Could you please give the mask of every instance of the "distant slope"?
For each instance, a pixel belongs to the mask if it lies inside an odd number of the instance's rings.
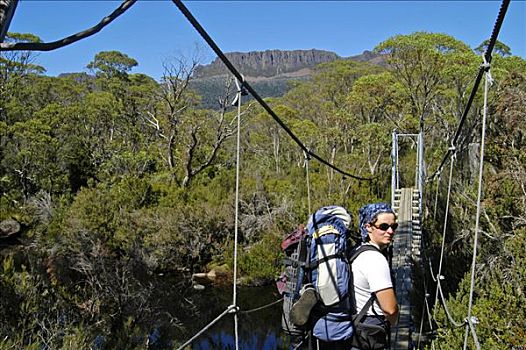
[[[226,53],[225,55],[258,93],[261,97],[279,97],[284,95],[289,88],[291,80],[306,80],[311,77],[314,67],[320,64],[342,59],[349,59],[357,61],[370,62],[376,64],[382,64],[383,60],[379,55],[366,51],[360,55],[344,58],[339,56],[334,52],[312,49],[310,50],[297,50],[287,51],[275,50],[257,51],[245,53],[238,52]],[[202,107],[207,108],[218,108],[218,100],[224,93],[226,79],[232,76],[220,59],[216,58],[212,63],[197,67],[194,77],[189,86],[202,96]]]

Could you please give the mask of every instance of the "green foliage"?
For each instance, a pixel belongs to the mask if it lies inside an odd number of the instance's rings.
[[[261,240],[246,251],[242,252],[238,258],[239,260],[238,264],[241,274],[248,276],[253,280],[267,281],[272,280],[279,276],[282,268],[281,264],[282,254],[280,247],[282,237],[273,232],[268,232],[270,233],[263,234]]]
[[[479,320],[476,329],[481,348],[498,349],[520,347],[525,343],[524,320],[526,316],[521,306],[526,300],[523,286],[526,275],[525,262],[525,230],[522,224],[525,212],[523,188],[525,171],[524,164],[524,148],[522,133],[524,118],[517,117],[524,113],[524,104],[520,102],[525,92],[524,75],[516,70],[524,64],[523,60],[509,58],[496,58],[503,63],[497,73],[501,78],[490,100],[490,108],[493,112],[493,121],[489,123],[487,149],[484,179],[484,198],[480,220],[479,245],[475,275],[472,314]],[[454,208],[451,215],[450,230],[445,270],[450,282],[446,284],[446,293],[452,292],[447,301],[449,310],[455,320],[460,321],[466,317],[468,304],[471,274],[468,270],[468,256],[472,250],[472,236],[458,237],[462,231],[469,232],[475,219],[475,186],[462,169],[465,165],[461,159],[454,171],[466,177],[462,180],[456,180],[452,195]],[[463,346],[464,336],[462,331],[451,328],[443,312],[439,312],[437,320],[439,327],[444,327],[440,330],[438,341],[441,347],[456,348]],[[459,272],[464,272],[464,276],[458,277]],[[472,346],[471,336],[468,345]],[[450,233],[457,232],[456,237]]]
[[[496,39],[494,47],[494,52],[501,56],[506,56],[511,55],[511,51],[510,47],[503,43]],[[476,52],[480,53],[484,53],[487,51],[489,44],[490,40],[486,39],[478,46],[474,49]]]
[[[143,74],[129,73],[139,63],[121,52],[99,52],[88,65],[96,74],[71,74],[60,77],[41,77],[43,70],[31,64],[31,53],[2,54],[0,101],[0,219],[16,219],[25,226],[16,246],[2,247],[0,338],[5,339],[0,348],[24,348],[89,349],[98,340],[107,348],[143,348],[152,324],[174,329],[179,321],[171,308],[184,310],[191,273],[204,271],[212,264],[227,264],[232,270],[236,177],[236,109],[228,107],[212,110],[198,109],[200,97],[188,87],[192,70],[169,70],[161,84]],[[424,128],[426,140],[425,157],[429,170],[441,160],[461,116],[480,58],[465,44],[445,34],[415,33],[393,37],[378,45],[377,51],[387,55],[387,67],[343,60],[320,65],[311,79],[290,85],[285,96],[265,100],[308,149],[347,172],[374,179],[365,182],[347,178],[314,159],[307,160],[295,141],[259,106],[244,103],[242,113],[238,224],[240,276],[249,283],[268,283],[281,271],[279,241],[320,205],[343,204],[355,216],[363,203],[389,199],[391,131],[414,133]],[[473,314],[481,319],[477,329],[485,349],[524,344],[524,295],[525,265],[524,196],[526,63],[522,58],[496,54],[491,67],[496,83],[490,95],[484,202]],[[466,317],[472,229],[468,224],[475,222],[475,180],[473,162],[463,150],[478,139],[481,97],[478,93],[460,141],[446,241],[445,290],[452,315],[457,321]],[[415,147],[404,140],[399,149],[402,182],[410,186],[414,182]],[[464,331],[449,329],[444,313],[438,311],[439,339],[446,349],[460,347]],[[436,261],[442,230],[438,221],[425,228],[430,258]],[[436,220],[443,217],[445,181],[441,183]],[[29,36],[12,35],[13,40],[38,40]],[[281,83],[269,84],[269,90],[281,89]],[[174,291],[168,304],[164,290]]]
[[[93,60],[87,66],[87,68],[95,70],[96,73],[107,77],[117,77],[121,78],[126,76],[129,71],[134,67],[138,65],[138,63],[135,59],[131,58],[125,54],[118,51],[104,51],[96,54]]]

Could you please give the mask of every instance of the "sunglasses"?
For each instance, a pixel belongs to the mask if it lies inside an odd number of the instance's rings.
[[[394,232],[398,227],[398,223],[394,223],[390,225],[386,223],[383,223],[377,226],[374,224],[370,224],[373,226],[378,229],[382,230],[383,231],[387,231],[391,227]]]

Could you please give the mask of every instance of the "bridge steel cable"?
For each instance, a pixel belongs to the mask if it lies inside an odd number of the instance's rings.
[[[241,114],[242,87],[238,81],[236,80],[237,91],[236,98],[232,104],[237,104],[237,124],[236,147],[236,170],[235,193],[235,213],[234,236],[233,278],[233,290],[232,305],[228,306],[226,310],[198,332],[190,339],[178,348],[177,350],[182,350],[185,346],[189,345],[199,337],[213,325],[218,322],[221,318],[229,313],[234,313],[234,331],[235,349],[239,349],[238,322],[238,313],[240,313],[240,309],[237,305],[237,255],[239,216],[239,193],[240,155],[240,138]],[[256,309],[244,311],[244,313],[250,313],[268,307],[277,303],[281,299]]]
[[[417,341],[416,349],[420,349],[420,346],[422,335],[424,325],[424,321],[426,317],[426,310],[427,312],[427,318],[429,323],[430,331],[433,331],[432,317],[429,310],[428,299],[431,296],[429,295],[427,285],[426,279],[425,276],[423,281],[424,287],[424,299],[422,305],[421,317]],[[424,275],[425,274],[425,270],[426,269],[422,268],[421,269]]]
[[[480,146],[479,167],[479,173],[477,195],[477,202],[476,213],[475,230],[473,246],[473,251],[471,271],[470,288],[468,310],[466,331],[464,339],[464,345],[463,349],[467,350],[467,340],[468,332],[470,329],[477,349],[480,349],[472,317],[472,311],[475,277],[475,273],[477,254],[478,239],[480,219],[483,178],[484,163],[485,143],[485,139],[487,115],[488,110],[487,105],[489,88],[493,81],[489,68],[485,75],[484,103],[483,108],[483,115]]]
[[[230,305],[218,316],[212,321],[203,328],[191,338],[183,344],[176,349],[178,350],[182,350],[187,346],[191,344],[195,340],[203,334],[216,323],[220,320],[222,319],[222,317],[229,313],[233,313],[237,312],[235,307],[234,305]]]
[[[453,170],[455,162],[456,156],[454,154],[450,161],[450,166],[448,186],[448,190],[446,200],[446,205],[444,215],[443,232],[441,244],[441,248],[440,257],[437,275],[437,281],[442,277],[442,268],[444,255],[445,245],[445,240],[447,231],[448,217],[450,201],[451,193],[452,180]],[[434,308],[436,307],[438,300],[438,289],[439,284],[437,282],[437,291],[436,289]]]
[[[307,191],[307,197],[308,211],[307,215],[308,217],[311,213],[311,192],[310,188],[309,169],[309,164],[310,158],[306,152],[304,152],[305,162],[306,181]]]
[[[213,50],[229,70],[237,79],[243,83],[243,87],[250,93],[267,112],[303,151],[323,164],[333,169],[343,175],[359,180],[371,181],[374,178],[367,178],[358,176],[347,172],[339,168],[327,161],[308,149],[302,142],[259,95],[244,79],[242,75],[234,66],[200,24],[183,3],[182,0],[172,0],[173,2],[202,37]]]
[[[234,230],[235,228],[234,238],[233,277],[233,298],[232,305],[237,307],[237,265],[239,221],[239,196],[240,162],[240,140],[241,118],[242,85],[241,87],[242,82],[236,80],[237,92],[237,106],[238,110],[237,115],[236,149],[236,169],[235,192],[235,223]],[[237,313],[234,313],[235,348],[237,350],[239,346],[238,321],[238,317]]]
[[[503,0],[491,35],[489,43],[483,55],[484,63],[480,67],[472,89],[458,126],[451,144],[453,148],[456,146],[462,129],[476,94],[484,73],[488,70],[492,59],[492,52],[494,47],[508,8],[511,0]],[[452,155],[453,151],[450,148],[443,158],[438,168],[428,180],[432,180],[440,173],[448,158]]]
[[[443,305],[444,309],[445,312],[448,319],[455,328],[456,328],[460,327],[464,325],[464,323],[455,321],[451,315],[447,306],[447,305],[442,289],[440,282],[440,278],[437,281],[437,290],[439,293],[440,299]]]

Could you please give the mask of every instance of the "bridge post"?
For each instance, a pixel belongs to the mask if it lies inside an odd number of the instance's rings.
[[[398,178],[398,139],[397,132],[395,129],[392,134],[392,147],[391,158],[392,162],[391,179],[391,205],[394,206],[395,196],[395,192],[399,185]]]

